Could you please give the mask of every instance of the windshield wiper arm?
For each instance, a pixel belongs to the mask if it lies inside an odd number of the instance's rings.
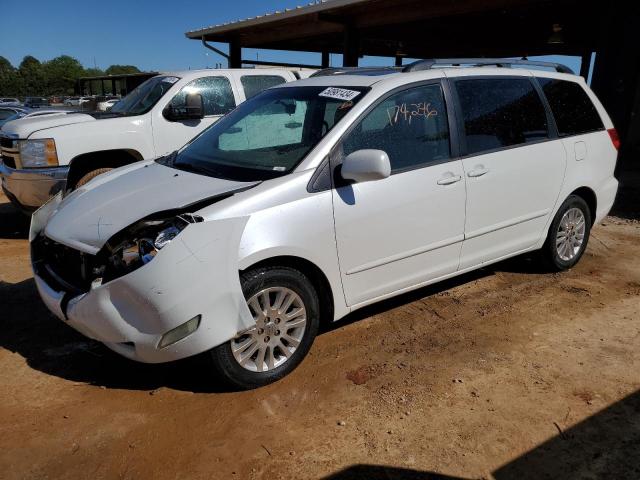
[[[175,163],[176,154],[171,161],[171,165],[172,167],[180,170],[187,171],[192,173],[201,174],[214,177],[218,177],[220,176],[219,172],[214,169],[203,166],[197,166],[191,163]]]

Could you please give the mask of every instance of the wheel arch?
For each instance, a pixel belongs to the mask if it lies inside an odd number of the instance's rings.
[[[272,267],[288,267],[296,269],[308,277],[318,294],[318,298],[320,307],[320,319],[322,323],[331,323],[334,318],[334,313],[335,307],[333,290],[327,277],[323,271],[314,263],[302,257],[285,255],[281,255],[264,259],[243,268],[240,273],[252,270],[257,268]]]
[[[75,187],[76,183],[87,173],[98,168],[116,168],[130,164],[144,159],[142,154],[138,151],[134,149],[110,149],[85,153],[77,156],[72,159],[69,165],[69,173],[67,179],[67,189]]]
[[[588,205],[591,217],[591,227],[594,224],[597,212],[597,197],[595,193],[590,187],[582,186],[572,191],[570,195],[575,195],[581,197]]]

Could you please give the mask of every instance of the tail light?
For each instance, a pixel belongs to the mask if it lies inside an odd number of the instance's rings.
[[[617,131],[615,128],[612,128],[607,130],[608,133],[610,137],[614,147],[618,150],[620,149],[621,142]]]

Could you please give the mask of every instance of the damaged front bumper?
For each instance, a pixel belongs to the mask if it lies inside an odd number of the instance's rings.
[[[149,363],[167,362],[201,353],[234,338],[237,333],[252,327],[255,323],[244,298],[239,281],[237,258],[238,247],[247,218],[233,218],[191,224],[157,254],[152,261],[132,272],[103,284],[95,282],[87,292],[72,292],[33,245],[44,235],[48,218],[54,214],[62,198],[58,194],[33,214],[29,238],[32,248],[32,264],[36,286],[45,304],[57,317],[86,336],[99,341],[118,353],[133,360]],[[198,330],[162,349],[159,345],[164,335],[200,315]],[[78,256],[89,255],[74,251]]]

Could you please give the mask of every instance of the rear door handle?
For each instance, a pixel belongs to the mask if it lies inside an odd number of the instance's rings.
[[[472,170],[467,173],[468,178],[469,177],[479,177],[484,175],[490,171],[486,168],[481,166],[477,166]]]
[[[451,175],[442,178],[436,182],[439,185],[449,185],[460,181],[463,178],[459,175]]]

